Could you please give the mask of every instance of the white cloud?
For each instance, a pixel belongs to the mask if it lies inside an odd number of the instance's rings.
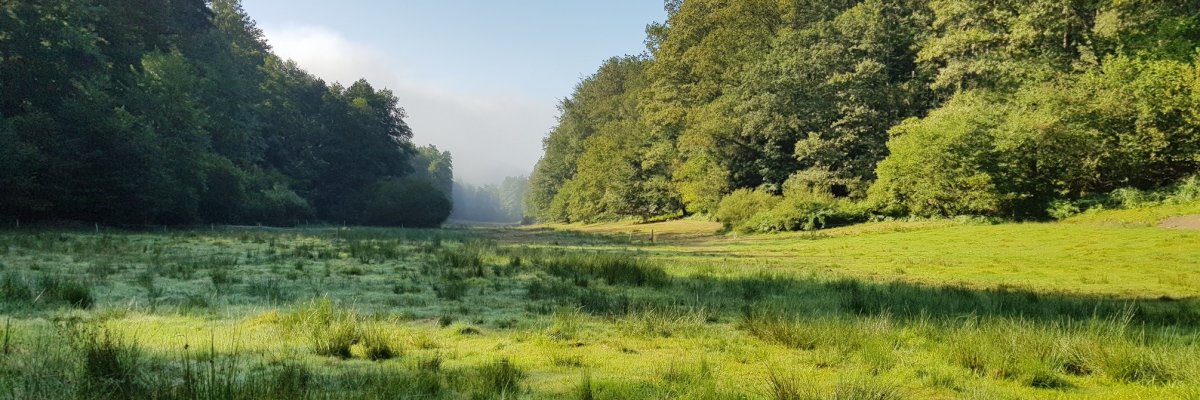
[[[407,121],[414,130],[414,141],[419,144],[433,144],[454,154],[456,180],[477,184],[498,182],[507,176],[529,173],[541,154],[541,138],[554,125],[556,112],[552,98],[540,101],[513,94],[503,94],[469,91],[452,87],[453,77],[429,77],[405,68],[404,62],[393,58],[383,52],[355,42],[328,28],[307,26],[292,26],[279,28],[265,27],[265,31],[276,53],[284,58],[293,60],[310,72],[328,81],[347,84],[364,77],[377,88],[385,87],[393,91],[409,115]]]

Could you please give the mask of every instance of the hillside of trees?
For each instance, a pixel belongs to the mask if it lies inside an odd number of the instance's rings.
[[[382,225],[437,226],[450,212],[451,161],[448,153],[414,147],[411,132],[396,96],[360,80],[348,86],[327,83],[271,53],[263,34],[235,0],[47,0],[0,2],[0,189],[0,215],[32,220],[64,220],[127,224],[258,223],[284,225],[310,221]]]
[[[1113,191],[1196,191],[1196,180],[1184,181],[1200,170],[1200,0],[675,0],[667,2],[668,21],[647,27],[647,53],[610,59],[562,102],[559,124],[545,140],[545,154],[531,177],[526,203],[528,214],[542,221],[584,222],[702,214],[714,217],[730,227],[753,231],[809,229],[881,216],[941,216],[974,215],[1018,219],[1042,219],[1101,205]]]

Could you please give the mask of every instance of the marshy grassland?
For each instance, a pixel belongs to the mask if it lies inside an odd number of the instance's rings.
[[[9,230],[0,232],[0,398],[292,399],[357,398],[558,398],[811,399],[1200,398],[1200,231],[1159,228],[1153,221],[1190,211],[1182,209],[1097,212],[1059,223],[999,224],[976,220],[878,222],[812,233],[743,236],[714,234],[715,224],[685,220],[658,224],[426,230],[374,229],[226,230],[144,233],[111,231]]]

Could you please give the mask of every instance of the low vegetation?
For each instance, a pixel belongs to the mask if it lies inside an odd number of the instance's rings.
[[[1196,300],[1200,261],[1190,248],[1169,243],[1195,243],[1198,232],[1088,220],[1041,224],[996,224],[971,220],[876,222],[804,234],[718,236],[682,230],[713,225],[673,223],[652,243],[647,236],[594,226],[599,235],[552,230],[471,229],[467,230],[325,229],[280,231],[78,232],[47,230],[0,231],[0,304],[6,315],[0,371],[0,396],[14,398],[618,398],[914,399],[919,398],[1187,398],[1200,388],[1200,304]],[[1092,211],[1097,218],[1123,211]]]

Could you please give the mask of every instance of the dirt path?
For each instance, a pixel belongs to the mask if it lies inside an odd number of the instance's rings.
[[[1182,216],[1169,218],[1161,223],[1159,227],[1175,229],[1189,229],[1200,230],[1200,215],[1191,215],[1189,216]]]

